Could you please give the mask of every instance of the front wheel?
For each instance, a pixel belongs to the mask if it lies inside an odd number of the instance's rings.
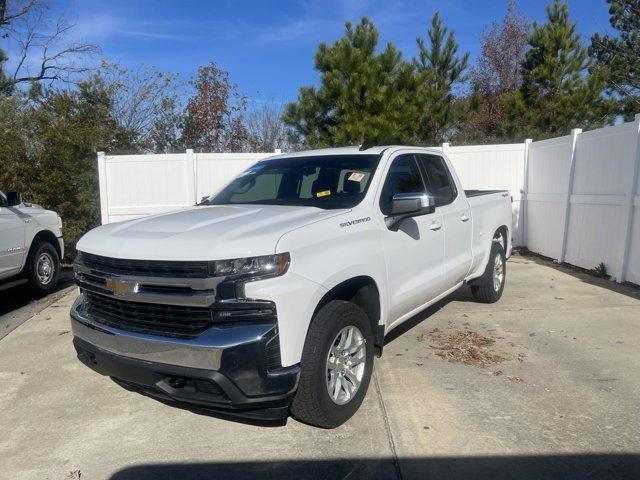
[[[294,417],[302,422],[323,428],[334,428],[346,422],[359,408],[367,391],[373,369],[374,349],[373,331],[369,318],[360,307],[350,302],[335,299],[321,308],[312,321],[304,346],[301,362],[301,373],[297,392],[292,404],[291,412]]]
[[[56,249],[50,242],[42,242],[36,245],[29,257],[27,268],[27,276],[34,291],[39,295],[46,295],[52,292],[56,288],[60,267],[60,260]]]
[[[484,274],[471,286],[471,290],[475,299],[483,303],[495,303],[500,299],[504,288],[506,277],[506,257],[501,243],[494,241],[492,244],[490,255]]]

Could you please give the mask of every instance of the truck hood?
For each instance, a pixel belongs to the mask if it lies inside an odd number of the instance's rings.
[[[349,210],[324,210],[313,207],[245,205],[223,205],[219,206],[200,206],[174,212],[159,214],[129,221],[105,225],[92,230],[82,237],[76,246],[79,251],[116,258],[158,260],[210,260],[236,258],[270,254],[275,253],[276,243],[285,233],[318,221],[342,214]]]
[[[24,218],[28,218],[29,217],[33,219],[40,225],[57,229],[60,227],[58,216],[56,212],[46,209],[40,205],[29,203],[24,203],[13,208],[17,211],[18,215]]]

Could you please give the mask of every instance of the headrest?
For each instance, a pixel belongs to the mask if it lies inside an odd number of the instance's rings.
[[[360,193],[361,189],[361,182],[359,181],[349,180],[352,174],[359,173],[361,172],[346,171],[345,176],[344,175],[343,191],[347,193]]]

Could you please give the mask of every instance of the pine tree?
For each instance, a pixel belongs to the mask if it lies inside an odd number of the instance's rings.
[[[412,104],[410,100],[413,89],[413,77],[410,65],[402,61],[401,54],[389,43],[382,52],[377,53],[378,31],[369,19],[364,18],[355,26],[347,21],[345,35],[331,46],[323,43],[318,47],[315,58],[315,67],[320,73],[320,87],[301,87],[297,101],[289,104],[286,109],[284,120],[291,127],[297,136],[296,141],[303,140],[309,147],[370,143],[381,144],[407,142],[412,136]]]
[[[511,135],[519,139],[528,136],[535,138],[545,138],[566,134],[571,128],[596,128],[612,120],[611,104],[601,96],[604,86],[603,78],[599,71],[587,72],[590,64],[586,49],[582,45],[574,23],[569,20],[569,12],[566,3],[560,0],[554,0],[553,4],[547,7],[547,22],[543,24],[534,23],[522,71],[523,82],[519,92],[511,97],[507,103]]]
[[[469,53],[458,56],[458,47],[454,33],[449,31],[444,25],[437,11],[432,18],[431,25],[427,32],[428,44],[421,38],[417,38],[418,56],[412,61],[418,77],[418,85],[416,98],[418,105],[417,139],[418,143],[433,144],[439,143],[448,138],[459,119],[459,112],[454,101],[453,87],[465,80],[464,73],[468,65]]]
[[[604,69],[607,80],[608,91],[621,101],[619,112],[628,120],[632,119],[635,113],[640,112],[640,2],[636,0],[606,0],[609,5],[610,23],[612,27],[618,31],[618,37],[596,34],[592,36],[590,52],[596,61],[596,65]]]

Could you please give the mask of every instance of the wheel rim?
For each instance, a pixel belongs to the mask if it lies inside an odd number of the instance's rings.
[[[501,255],[496,255],[494,263],[493,276],[493,287],[496,292],[500,290],[504,277],[504,263]]]
[[[47,285],[52,281],[55,271],[55,267],[53,259],[50,254],[45,252],[40,254],[37,261],[36,266],[36,275],[39,282],[43,285]]]
[[[326,384],[329,395],[333,402],[339,405],[343,405],[349,402],[360,389],[366,366],[366,341],[361,331],[356,326],[347,326],[340,331],[333,340],[327,357],[326,368]]]

